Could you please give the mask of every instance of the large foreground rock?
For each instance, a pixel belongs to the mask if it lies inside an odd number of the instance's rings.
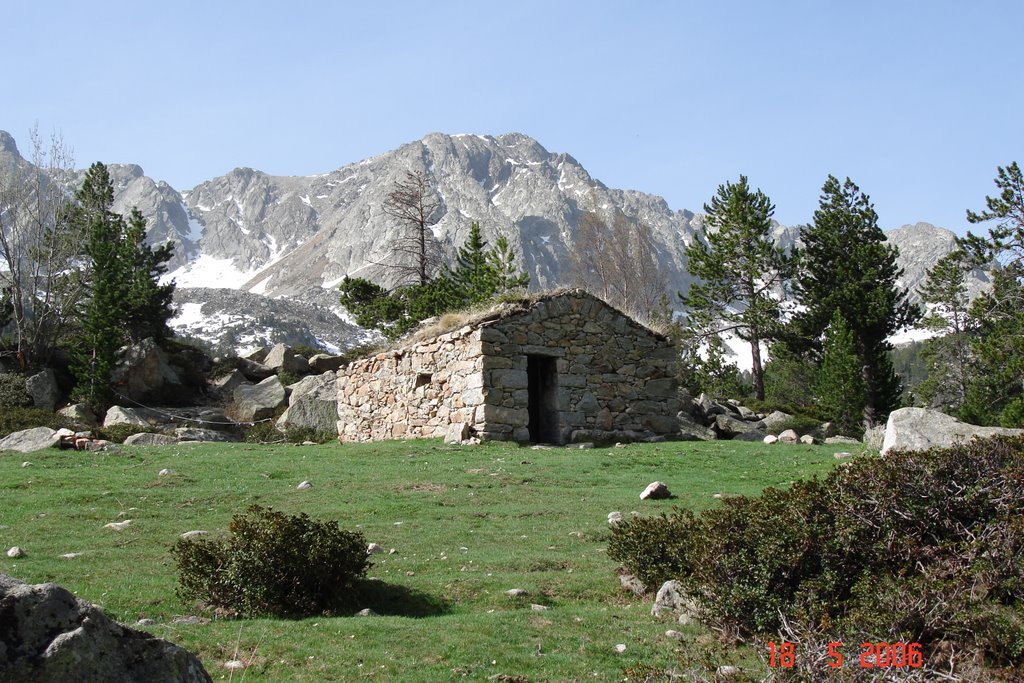
[[[984,438],[1000,435],[1024,435],[1024,429],[1012,429],[971,425],[938,411],[924,408],[902,408],[891,413],[886,427],[881,451],[883,455],[891,450],[926,450],[932,448],[947,448],[959,443],[970,441],[974,437]]]
[[[39,427],[12,433],[0,440],[0,451],[15,451],[25,453],[37,451],[57,446],[61,437],[60,433],[48,427]]]
[[[297,354],[284,343],[274,345],[270,350],[263,361],[263,365],[272,369],[277,372],[286,372],[296,374],[303,374],[309,371],[309,362],[302,356]]]
[[[335,433],[337,418],[337,377],[335,372],[329,371],[319,375],[310,376],[291,386],[291,394],[288,408],[278,421],[277,426],[282,430],[291,427],[309,428],[318,432]]]
[[[77,598],[67,590],[54,584],[31,585],[0,573],[0,680],[24,683],[91,683],[99,681],[107,683],[208,683],[212,680],[201,664],[192,654],[168,642],[118,624],[95,607]]]
[[[141,411],[133,408],[118,406],[115,405],[108,409],[103,422],[103,427],[111,427],[121,425],[144,427],[150,426],[150,422],[146,418]]]

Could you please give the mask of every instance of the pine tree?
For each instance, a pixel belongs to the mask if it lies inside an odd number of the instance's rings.
[[[852,335],[866,390],[863,412],[864,425],[870,427],[885,421],[888,414],[900,404],[902,388],[888,355],[891,346],[887,340],[895,332],[914,323],[919,315],[918,308],[907,302],[907,293],[896,285],[903,271],[896,266],[897,249],[886,243],[885,235],[878,226],[878,217],[868,197],[848,178],[842,183],[832,175],[823,186],[819,209],[814,213],[814,224],[802,230],[801,237],[804,244],[800,260],[801,265],[795,284],[795,292],[803,310],[794,319],[798,337],[805,347],[819,348],[825,332],[837,311]]]
[[[975,326],[970,335],[970,347],[972,358],[977,365],[961,415],[965,420],[982,424],[998,422],[1006,426],[1022,426],[1024,422],[1024,389],[1021,379],[1024,374],[1024,176],[1017,162],[1005,167],[998,167],[995,182],[1000,191],[997,197],[986,196],[986,210],[981,212],[967,211],[967,220],[972,223],[995,221],[986,238],[969,233],[960,243],[977,263],[994,263],[1001,266],[994,271],[992,289],[974,300],[968,313]]]
[[[496,294],[500,295],[518,289],[527,289],[531,277],[525,272],[519,271],[516,265],[514,253],[505,236],[501,234],[497,239],[494,246],[487,254],[487,261],[493,270],[496,281]]]
[[[172,256],[173,245],[169,243],[153,249],[145,243],[145,220],[138,208],[132,208],[120,246],[120,254],[126,271],[123,329],[126,339],[133,344],[150,337],[160,342],[168,338],[171,333],[168,322],[173,315],[172,307],[174,288],[174,283],[159,285],[159,279],[166,271],[166,264]]]
[[[849,435],[860,435],[863,430],[862,422],[864,405],[868,399],[868,390],[863,377],[861,361],[853,333],[847,326],[841,314],[837,309],[825,332],[821,362],[816,381],[816,393],[820,408],[831,418],[842,434]]]
[[[72,371],[76,379],[75,397],[97,409],[106,409],[112,396],[110,377],[114,366],[117,350],[124,340],[120,318],[125,293],[125,271],[119,248],[122,236],[123,219],[110,210],[113,200],[113,187],[106,167],[97,161],[87,172],[82,187],[76,195],[78,207],[74,217],[88,226],[88,240],[85,250],[92,274],[91,293],[82,322],[83,329],[77,350],[72,361]]]
[[[919,290],[922,301],[929,307],[922,321],[924,326],[940,335],[927,341],[923,354],[928,368],[928,377],[918,388],[918,392],[929,404],[953,413],[957,413],[966,401],[972,377],[969,331],[974,326],[969,315],[969,300],[964,277],[974,267],[963,251],[955,250],[941,259],[928,271],[926,281]]]
[[[110,380],[118,349],[127,342],[135,342],[151,335],[162,341],[169,333],[167,322],[173,314],[171,307],[174,284],[159,285],[158,281],[172,252],[169,246],[153,249],[145,244],[145,220],[137,209],[132,210],[129,220],[111,210],[113,202],[113,187],[107,168],[97,161],[87,172],[82,187],[76,195],[76,202],[71,221],[87,227],[88,235],[85,251],[91,276],[89,297],[82,321],[82,333],[72,363],[72,371],[76,379],[76,397],[99,409],[106,409],[113,395]]]
[[[463,308],[481,303],[491,298],[497,286],[497,275],[488,258],[487,243],[482,236],[479,223],[473,222],[464,245],[459,248],[454,269],[446,269],[445,274],[449,281],[452,300],[449,304],[455,308]]]
[[[701,280],[691,286],[682,303],[687,307],[691,333],[697,343],[730,332],[750,344],[755,397],[764,400],[764,381],[760,346],[774,337],[783,317],[778,291],[791,274],[791,259],[775,245],[771,235],[774,207],[764,192],[750,190],[746,176],[741,175],[738,184],[728,182],[718,187],[717,193],[704,208],[706,245],[698,239],[686,249],[689,273]]]

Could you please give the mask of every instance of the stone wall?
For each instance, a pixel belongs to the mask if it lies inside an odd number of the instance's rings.
[[[554,427],[540,440],[560,442],[677,433],[679,404],[674,376],[675,351],[668,341],[586,293],[577,291],[540,299],[527,308],[496,315],[433,339],[354,363],[339,376],[339,437],[342,442],[443,435],[450,423],[468,423],[476,435],[484,439],[530,441],[530,365],[555,371],[544,399],[536,398],[535,411],[542,402]]]
[[[340,441],[369,441],[386,439],[442,436],[450,423],[476,424],[477,408],[483,403],[482,384],[481,330],[465,327],[430,340],[401,349],[387,351],[368,359],[357,361],[338,373],[338,431]]]

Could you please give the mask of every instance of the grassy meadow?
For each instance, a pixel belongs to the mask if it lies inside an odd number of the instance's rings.
[[[650,602],[621,591],[613,563],[605,555],[608,512],[658,514],[676,505],[698,510],[719,504],[714,495],[748,494],[832,469],[839,447],[726,442],[673,442],[588,450],[527,448],[498,442],[463,448],[429,440],[356,445],[187,444],[92,453],[50,451],[31,454],[0,453],[0,546],[20,546],[27,555],[16,560],[0,555],[0,571],[32,583],[56,581],[130,626],[142,617],[156,621],[144,629],[197,653],[214,680],[257,681],[595,681],[622,680],[625,669],[639,665],[671,665],[713,643],[713,634],[650,617]],[[195,625],[172,623],[175,616],[204,614],[176,597],[177,573],[169,550],[181,532],[200,529],[222,534],[232,516],[254,503],[337,522],[389,550],[375,557],[368,575],[377,579],[364,604],[383,616],[316,618],[302,620],[218,619]],[[738,664],[753,674],[761,671],[756,652],[741,650],[727,653],[718,664]],[[676,498],[665,501],[639,501],[639,493],[653,480],[665,481]],[[228,671],[222,665],[233,658],[247,662],[245,671]],[[511,598],[504,592],[517,587],[530,591],[527,598]],[[132,520],[120,533],[103,527],[107,523]],[[681,641],[664,636],[667,628],[684,632]],[[296,490],[302,480],[312,481],[312,489]]]

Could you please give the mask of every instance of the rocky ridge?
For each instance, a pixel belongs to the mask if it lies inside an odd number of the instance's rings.
[[[578,224],[581,214],[591,210],[609,221],[617,211],[651,230],[669,291],[686,290],[692,279],[686,269],[685,248],[703,233],[702,217],[687,210],[672,210],[661,197],[636,191],[609,189],[567,153],[551,153],[530,137],[517,133],[494,136],[432,134],[388,152],[320,175],[297,177],[274,176],[242,167],[183,192],[147,177],[137,164],[112,164],[110,168],[115,187],[115,209],[123,211],[137,205],[149,221],[149,242],[176,244],[170,273],[182,291],[199,287],[212,287],[268,297],[287,307],[296,301],[336,309],[336,286],[345,275],[357,275],[386,282],[391,274],[385,265],[399,228],[381,210],[387,195],[408,171],[423,171],[432,184],[438,206],[433,234],[445,253],[452,253],[464,240],[472,222],[478,221],[488,242],[505,235],[522,267],[530,274],[532,289],[543,289],[570,284],[569,253],[594,247],[578,243]],[[915,290],[932,263],[952,248],[954,233],[923,222],[889,232],[890,240],[900,248],[905,285]],[[210,317],[201,333],[215,337],[218,316],[229,312],[247,315],[257,299],[243,298],[222,309],[210,301],[225,295],[198,294],[181,296],[182,303],[196,303],[205,298],[202,314]],[[293,331],[272,340],[305,343],[314,338],[336,348],[350,345],[354,331],[334,309],[331,334]],[[0,131],[0,162],[24,163],[11,136]],[[776,227],[778,244],[791,247],[798,239],[798,227]],[[975,293],[987,285],[987,276],[979,270],[970,276],[969,286]],[[302,319],[309,312],[296,310],[280,317]],[[81,180],[81,172],[67,182],[70,190]],[[264,329],[288,322],[278,319]],[[183,332],[190,325],[179,321],[178,326]]]

